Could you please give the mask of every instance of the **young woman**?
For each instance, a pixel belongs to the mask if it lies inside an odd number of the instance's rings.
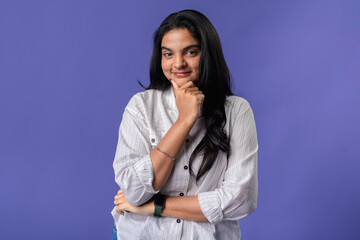
[[[257,154],[258,148],[255,124],[252,110],[247,100],[232,95],[230,87],[230,76],[223,54],[219,37],[211,22],[202,14],[193,10],[185,10],[169,15],[155,32],[153,52],[150,65],[150,85],[145,92],[134,94],[125,109],[119,131],[119,138],[114,163],[115,179],[121,189],[115,197],[113,213],[118,239],[240,239],[241,235],[237,220],[247,216],[257,208]]]

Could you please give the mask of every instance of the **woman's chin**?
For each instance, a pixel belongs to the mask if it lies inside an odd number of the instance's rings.
[[[189,79],[171,79],[180,87],[181,87],[185,84],[189,82],[193,82],[193,80]]]

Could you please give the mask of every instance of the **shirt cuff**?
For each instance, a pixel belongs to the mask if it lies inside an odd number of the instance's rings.
[[[221,207],[220,201],[218,195],[215,191],[209,191],[211,192],[207,192],[199,193],[198,196],[199,204],[202,212],[206,218],[207,218],[210,223],[216,223],[222,220],[223,216],[223,214],[220,205]]]
[[[153,180],[154,176],[153,166],[149,155],[148,155],[135,163],[133,166],[136,173],[140,181],[141,182],[142,182],[147,192],[155,194],[159,192],[159,190],[157,191],[155,191],[152,185]]]
[[[111,212],[112,215],[115,223],[115,226],[119,220],[120,214],[116,211],[116,207],[115,206]]]

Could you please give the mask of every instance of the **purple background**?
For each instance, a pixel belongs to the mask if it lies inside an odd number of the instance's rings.
[[[359,147],[360,127],[360,1],[340,0],[291,1],[287,0],[201,1],[96,1],[92,0],[34,1],[0,0],[0,239],[111,239],[113,196],[117,191],[112,168],[118,129],[124,107],[133,94],[142,90],[136,80],[148,85],[148,71],[153,32],[169,13],[186,8],[198,9],[208,16],[218,30],[228,64],[234,80],[234,92],[250,101],[255,114],[259,143],[259,192],[258,209],[249,217],[240,221],[243,239],[360,239]]]

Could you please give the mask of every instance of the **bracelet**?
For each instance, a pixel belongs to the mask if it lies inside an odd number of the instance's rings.
[[[170,155],[167,153],[163,151],[156,147],[153,148],[164,154],[168,157],[175,161],[175,158]]]

